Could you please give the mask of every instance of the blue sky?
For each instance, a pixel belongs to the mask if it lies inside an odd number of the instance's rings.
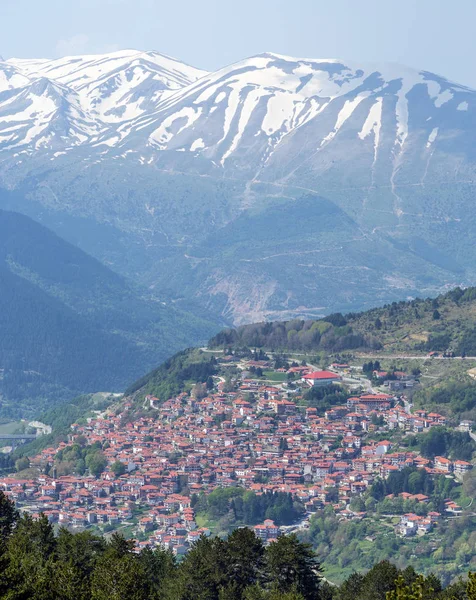
[[[201,68],[212,70],[260,52],[269,51],[301,57],[354,59],[358,61],[397,62],[438,73],[456,81],[476,88],[476,38],[474,30],[476,3],[472,0],[350,0],[146,0],[0,0],[0,21],[2,29],[0,40],[0,55],[6,57],[54,57],[72,54],[105,52],[122,48],[133,48],[163,52]]]

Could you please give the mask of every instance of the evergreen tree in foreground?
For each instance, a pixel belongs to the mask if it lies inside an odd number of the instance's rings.
[[[280,592],[298,592],[306,600],[312,600],[318,597],[321,569],[311,545],[300,542],[296,535],[292,534],[288,536],[280,536],[276,542],[271,543],[267,549],[267,569],[270,586]]]
[[[19,517],[19,514],[11,500],[0,491],[0,550],[8,537],[12,534],[13,528]]]
[[[417,574],[411,566],[401,571],[388,561],[382,561],[365,574],[354,573],[339,587],[322,581],[320,565],[315,554],[309,545],[300,541],[296,535],[282,536],[265,547],[252,530],[245,528],[237,529],[226,539],[201,536],[179,564],[169,550],[146,548],[139,552],[135,551],[133,542],[115,533],[108,541],[87,531],[72,533],[62,527],[55,537],[52,525],[43,514],[37,520],[26,514],[19,516],[12,502],[0,491],[0,600],[338,600],[476,600],[476,574],[470,573],[467,582],[460,580],[443,590],[438,577],[431,574],[426,577]]]

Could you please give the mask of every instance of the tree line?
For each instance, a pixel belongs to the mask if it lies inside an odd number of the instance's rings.
[[[417,574],[411,566],[401,570],[386,560],[375,565],[366,574],[352,573],[341,586],[330,585],[323,577],[319,560],[309,544],[301,541],[294,534],[280,537],[266,546],[249,528],[236,529],[225,539],[201,536],[180,562],[169,550],[145,548],[138,552],[134,552],[134,543],[114,533],[109,540],[86,531],[73,533],[62,527],[55,537],[53,526],[43,514],[37,520],[26,514],[20,515],[11,501],[0,491],[0,598],[7,600],[298,600],[476,600],[476,577],[471,573],[467,583],[461,580],[443,590],[439,577],[431,574],[427,578]]]
[[[354,331],[351,325],[343,315],[338,312],[320,320],[309,320],[295,319],[291,321],[265,322],[241,326],[236,329],[226,329],[220,332],[209,341],[209,348],[228,347],[242,347],[265,348],[272,350],[291,350],[312,351],[323,350],[335,352],[359,348],[368,348],[377,349],[381,347],[377,339]]]
[[[283,492],[266,493],[258,495],[251,491],[247,491],[243,488],[237,487],[229,487],[225,488],[217,488],[209,495],[192,496],[192,504],[197,514],[209,521],[220,521],[224,529],[239,525],[254,525],[262,522],[266,519],[271,519],[278,525],[288,525],[297,521],[305,512],[303,504],[293,499],[291,494]]]
[[[146,548],[134,553],[134,543],[114,533],[108,541],[87,531],[72,533],[61,527],[57,536],[45,515],[35,519],[27,514],[19,515],[12,502],[0,491],[0,598],[7,600],[154,600],[309,600],[320,597],[321,582],[320,565],[310,545],[299,541],[295,535],[282,536],[266,547],[249,528],[235,529],[227,539],[201,536],[180,562],[167,550]]]

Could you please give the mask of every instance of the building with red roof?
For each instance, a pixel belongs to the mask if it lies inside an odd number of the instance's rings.
[[[317,371],[307,374],[302,377],[302,380],[312,386],[324,386],[342,381],[342,377],[339,375],[330,371],[327,371]]]

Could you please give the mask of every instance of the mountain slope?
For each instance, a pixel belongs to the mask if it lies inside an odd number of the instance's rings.
[[[87,391],[107,390],[119,391],[148,368],[174,351],[189,344],[191,340],[203,340],[214,327],[211,323],[152,299],[134,289],[120,277],[90,257],[29,218],[16,213],[0,211],[0,279],[2,292],[0,299],[0,393],[3,397],[2,413],[17,414],[19,405],[25,411],[48,398],[49,402]]]
[[[9,60],[0,64],[0,183],[23,198],[17,205],[3,204],[37,218],[73,242],[77,223],[87,221],[100,230],[109,230],[118,242],[101,249],[94,240],[83,238],[81,247],[125,275],[134,276],[179,300],[196,301],[238,323],[262,318],[325,314],[333,310],[352,310],[402,297],[436,293],[448,285],[476,283],[474,236],[476,225],[472,204],[475,176],[476,92],[431,73],[394,65],[375,65],[336,60],[297,59],[269,53],[256,56],[209,74],[155,53],[124,51],[109,55],[44,61]],[[290,232],[305,220],[316,232],[301,239],[285,230],[273,238],[271,231],[280,229],[280,210],[285,211]],[[242,223],[251,220],[270,224],[254,230],[256,251],[252,257],[241,237]],[[329,205],[340,218],[327,229],[323,226]]]
[[[344,315],[336,313],[315,321],[298,319],[283,321],[250,324],[220,332],[209,341],[209,348],[246,346],[275,350],[296,351],[318,351],[337,352],[357,349],[365,351],[378,350],[380,354],[392,356],[396,353],[415,355],[425,355],[428,351],[447,352],[476,356],[476,287],[464,289],[457,288],[435,298],[396,302],[360,313],[351,313]]]
[[[113,123],[124,121],[154,109],[162,98],[172,91],[184,87],[204,75],[205,72],[155,52],[138,52],[134,50],[125,50],[106,55],[93,55],[52,60],[33,60],[11,59],[7,64],[15,69],[31,82],[44,78],[57,83],[77,93],[85,110],[98,120]]]

